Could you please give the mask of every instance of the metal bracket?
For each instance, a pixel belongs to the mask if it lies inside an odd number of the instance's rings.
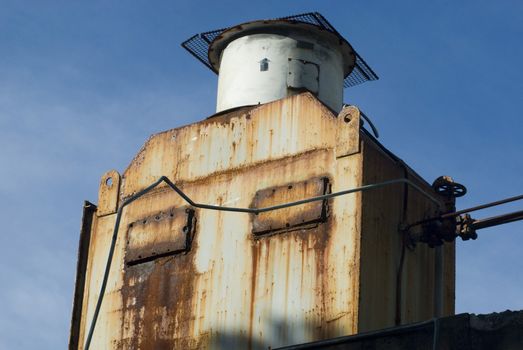
[[[345,106],[337,116],[338,126],[336,130],[336,157],[339,158],[351,155],[360,152],[360,135],[361,115],[359,109],[354,106]]]
[[[116,213],[118,208],[119,196],[119,192],[121,180],[120,174],[115,170],[110,170],[103,175],[100,182],[99,190],[98,203],[97,216],[102,216]]]

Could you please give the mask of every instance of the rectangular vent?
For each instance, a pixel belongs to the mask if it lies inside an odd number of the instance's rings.
[[[195,224],[195,214],[193,209],[186,207],[180,208],[172,208],[144,218],[129,224],[128,228],[126,254],[125,259],[126,264],[132,265],[152,260],[156,258],[185,252],[190,250]]]
[[[300,229],[304,229],[313,228],[326,221],[328,214],[328,200],[323,200],[266,212],[253,216],[252,233],[257,236]],[[283,186],[273,187],[257,191],[252,203],[252,207],[259,208],[267,207],[322,195],[330,192],[330,184],[328,178],[323,177],[309,179],[305,181],[287,184]]]

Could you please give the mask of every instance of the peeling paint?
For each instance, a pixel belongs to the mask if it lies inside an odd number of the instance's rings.
[[[400,237],[395,234],[401,217],[395,212],[388,216],[387,208],[396,203],[401,187],[375,191],[375,198],[358,193],[332,199],[316,208],[304,206],[256,217],[247,214],[196,209],[191,248],[174,255],[160,256],[133,264],[125,264],[130,253],[129,230],[120,230],[107,289],[92,345],[93,349],[263,349],[350,334],[377,324],[375,307],[388,320],[390,307],[387,295],[395,292],[389,285],[369,291],[372,295],[361,296],[362,288],[370,285],[364,274],[370,263],[390,264],[372,278],[385,281],[395,272],[394,265]],[[223,113],[198,123],[153,135],[123,174],[118,200],[122,201],[165,174],[196,202],[247,207],[298,199],[326,191],[337,191],[361,186],[376,172],[394,171],[398,165],[393,159],[384,157],[377,165],[365,161],[365,153],[378,146],[359,132],[359,113],[355,107],[350,107],[351,121],[347,122],[333,114],[312,95],[306,93],[259,106]],[[82,309],[80,344],[92,318],[116,215],[110,214],[93,218]],[[128,228],[131,223],[165,214],[187,205],[177,194],[164,187],[159,187],[126,207],[120,227]],[[433,262],[430,251],[420,250],[410,255],[406,262],[409,277],[405,279],[419,294],[413,302],[405,300],[404,309],[419,308],[412,318],[430,316],[430,305],[423,307],[423,301],[430,298],[432,291],[427,272]],[[169,226],[150,225],[153,236],[140,235],[139,246],[159,248],[164,243],[171,244]],[[256,220],[269,220],[282,226],[270,234],[254,236]],[[262,200],[259,193],[295,186],[293,191]],[[423,197],[415,197],[413,208],[432,209]],[[292,217],[314,221],[314,225],[287,224]],[[371,307],[360,302],[368,297],[381,303]],[[453,288],[453,274],[446,277],[448,291]],[[452,265],[453,246],[448,252],[448,264]],[[328,186],[311,186],[328,178]],[[413,209],[411,216],[424,215]],[[380,233],[390,238],[379,241]],[[385,255],[372,254],[376,248]],[[320,214],[328,206],[328,215]],[[431,188],[420,179],[420,185]],[[453,307],[453,299],[445,302]],[[351,136],[350,142],[341,138]]]

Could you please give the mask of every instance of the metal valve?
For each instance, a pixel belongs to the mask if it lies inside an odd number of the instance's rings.
[[[468,192],[465,186],[456,182],[449,176],[439,176],[434,182],[432,186],[437,193],[443,196],[451,198],[455,198],[464,196]]]
[[[466,241],[470,239],[475,240],[478,236],[475,229],[473,225],[475,221],[469,214],[464,214],[456,217],[456,235],[462,238],[462,240]]]

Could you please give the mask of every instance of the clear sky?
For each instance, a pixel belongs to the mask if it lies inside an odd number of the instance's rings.
[[[380,141],[430,181],[445,173],[468,187],[469,194],[457,202],[460,208],[523,193],[522,121],[523,83],[523,4],[520,0],[418,1],[186,1],[36,1],[0,0],[0,220],[0,349],[66,349],[82,206],[84,198],[96,203],[99,178],[107,169],[123,170],[150,134],[201,120],[214,112],[217,77],[179,46],[181,42],[193,34],[256,19],[277,17],[319,10],[354,46],[379,75],[381,80],[345,90],[345,102],[357,105],[373,119],[381,134]],[[480,231],[478,241],[458,242],[456,312],[484,313],[523,308],[523,222]],[[476,218],[523,209],[522,202],[475,214]]]

